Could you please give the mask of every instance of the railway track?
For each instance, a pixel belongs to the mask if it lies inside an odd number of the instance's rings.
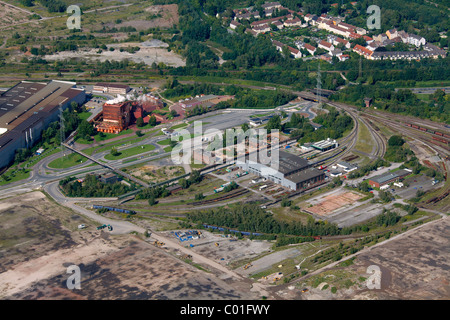
[[[432,152],[439,156],[442,162],[442,167],[438,166],[439,169],[442,170],[445,177],[447,179],[449,172],[449,165],[445,162],[450,160],[449,155],[449,148],[447,144],[447,146],[438,144],[437,142],[430,139],[427,137],[431,134],[405,125],[405,123],[394,121],[396,120],[389,119],[384,116],[371,114],[370,116],[366,116],[374,121],[381,122],[391,128],[403,135],[411,138],[419,142],[426,147]],[[447,186],[447,188],[442,188],[442,192],[432,199],[426,202],[426,204],[431,205],[435,204],[442,200],[446,198],[450,192],[450,190]]]
[[[240,189],[235,192],[229,193],[220,197],[212,199],[201,201],[191,203],[191,205],[196,206],[211,204],[225,200],[226,200],[240,196],[249,192],[247,189]]]

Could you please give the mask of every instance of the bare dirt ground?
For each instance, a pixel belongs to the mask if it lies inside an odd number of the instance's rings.
[[[33,192],[13,197],[2,199],[0,205],[0,299],[228,299],[261,299],[261,289],[252,288],[252,281],[231,277],[222,271],[203,263],[206,258],[195,256],[194,263],[182,260],[181,251],[173,246],[158,248],[134,235],[113,236],[106,231],[97,231],[93,222],[49,200],[41,192]],[[67,289],[67,281],[71,274],[66,271],[69,265],[78,265],[81,270],[81,290],[71,290]],[[76,227],[81,223],[86,224],[88,229],[80,230]]]
[[[129,173],[136,177],[145,180],[145,181],[158,182],[179,176],[185,173],[183,167],[177,166],[168,166],[160,167],[153,165],[145,165],[141,167],[133,170]]]
[[[69,275],[62,274],[46,279],[35,284],[30,288],[13,296],[14,299],[134,299],[156,299],[160,300],[173,299],[187,299],[191,300],[200,299],[247,299],[256,298],[246,290],[242,290],[246,285],[237,283],[229,284],[210,273],[206,273],[169,255],[162,249],[157,248],[152,245],[139,241],[88,264],[79,266],[82,271],[81,290],[68,290],[65,284]]]
[[[300,293],[296,290],[297,298],[312,300],[327,299],[372,299],[389,300],[393,299],[410,300],[448,300],[450,296],[450,240],[448,236],[450,229],[450,219],[447,218],[425,226],[413,233],[393,240],[374,248],[368,252],[358,255],[353,264],[345,267],[340,266],[324,272],[299,284],[300,289],[306,286],[310,290],[306,293]],[[381,271],[380,289],[368,289],[366,280],[372,275],[366,271],[371,264],[379,267]],[[311,287],[314,282],[326,282],[329,286],[324,289],[319,286]],[[336,293],[331,292],[332,287],[338,288]]]

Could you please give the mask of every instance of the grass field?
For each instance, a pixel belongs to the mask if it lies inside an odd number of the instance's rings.
[[[30,170],[24,169],[18,170],[14,169],[10,169],[0,176],[0,186],[4,185],[18,181],[29,178],[30,174]]]
[[[59,158],[54,160],[47,165],[51,168],[58,169],[63,169],[67,168],[84,163],[88,160],[88,159],[76,153],[69,153],[71,154]]]
[[[109,154],[105,156],[105,159],[110,160],[116,160],[125,158],[139,154],[150,151],[154,150],[156,148],[152,145],[140,145],[142,146],[137,146],[119,151],[120,154],[116,156]]]
[[[359,122],[359,126],[357,144],[356,142],[355,149],[369,154],[372,152],[373,148],[373,144],[374,142],[369,130],[366,125],[364,125],[360,120]]]

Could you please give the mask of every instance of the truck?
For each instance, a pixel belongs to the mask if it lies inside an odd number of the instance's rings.
[[[252,265],[250,262],[248,263],[245,265],[244,265],[243,269],[245,270],[252,266]]]

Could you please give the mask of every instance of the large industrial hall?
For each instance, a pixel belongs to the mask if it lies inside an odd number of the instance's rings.
[[[54,80],[47,83],[40,83],[25,81],[19,83],[8,90],[0,94],[0,152],[2,155],[0,158],[0,168],[7,166],[13,161],[15,155],[15,151],[20,148],[30,148],[40,137],[43,130],[52,122],[58,120],[59,108],[65,109],[74,101],[80,104],[84,103],[86,98],[85,90],[75,88],[76,82],[58,81]]]

